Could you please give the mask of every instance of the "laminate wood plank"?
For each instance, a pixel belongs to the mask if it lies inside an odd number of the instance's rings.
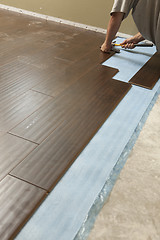
[[[17,179],[10,176],[8,176],[0,182],[0,219],[1,217],[0,224],[0,239],[5,240],[13,239],[32,214],[46,196],[46,192],[43,190]]]
[[[1,75],[0,82],[0,100],[3,101],[6,99],[8,100],[18,96],[24,93],[39,83],[45,80],[45,72],[42,71],[30,65],[29,65],[15,61],[16,62],[11,62],[5,65],[0,66],[0,71]]]
[[[76,27],[50,21],[47,21],[44,19],[32,16],[17,13],[6,10],[1,9],[0,12],[1,12],[0,17],[2,20],[0,23],[0,28],[3,32],[7,27],[7,31],[10,30],[10,35],[15,36],[15,32],[19,36],[23,36],[23,34],[25,34],[32,33],[36,35],[37,31],[43,29],[49,32],[53,32],[62,33],[65,39],[66,36],[69,39],[71,39],[78,34],[87,30],[79,28]],[[14,31],[18,28],[17,27],[21,29],[18,31]],[[41,36],[39,33],[39,37],[43,37],[43,32]],[[7,26],[11,26],[12,25],[11,29]]]
[[[1,66],[7,64],[7,63],[23,59],[23,58],[27,58],[28,59],[27,64],[28,64],[33,61],[33,57],[35,57],[37,52],[38,54],[40,50],[47,48],[46,43],[38,38],[35,41],[32,36],[31,38],[30,36],[25,37],[25,39],[21,38],[14,38],[9,35],[2,33],[1,35],[0,33],[1,38],[3,38],[5,42],[1,42],[0,51],[0,60]],[[44,64],[46,67],[46,65],[43,58],[43,61],[39,67],[38,65],[39,69],[41,66],[43,70]]]
[[[68,59],[68,61],[58,58],[60,59],[54,58],[56,57],[55,52],[56,51],[52,50],[54,45],[54,40],[51,47],[47,46],[46,45],[45,41],[40,40],[37,36],[36,38],[36,42],[32,37],[24,40],[22,39],[18,39],[8,42],[10,41],[4,43],[0,48],[1,51],[0,56],[0,60],[1,66],[11,62],[19,61],[28,65],[32,65],[34,67],[42,70],[51,67],[56,71],[60,71],[69,65],[70,61]],[[9,48],[8,46],[9,43]]]
[[[62,53],[60,55],[58,52],[57,56],[58,58],[66,60],[73,61],[73,62],[79,59],[85,55],[86,55],[86,46],[81,45],[81,47],[79,47],[79,46],[75,44],[76,45],[71,44],[73,45],[66,50],[64,49]]]
[[[8,42],[8,53],[15,50],[19,53],[23,53],[30,50],[34,51],[38,49],[39,51],[48,46],[53,46],[54,44],[64,40],[65,38],[69,37],[64,34],[65,33],[57,32],[51,29],[47,31],[47,26],[46,22],[45,25],[42,20],[40,22],[36,20],[32,21],[29,21],[26,23],[21,22],[20,18],[17,22],[12,23],[14,18],[12,19],[11,17],[10,22],[10,26],[9,23],[7,28],[12,29],[13,33],[7,32],[6,27],[2,30],[2,27],[0,30],[1,42],[0,51],[1,49],[1,53]],[[22,29],[17,31],[16,26],[19,26],[20,25]]]
[[[29,41],[29,37],[32,42],[36,40],[45,41],[45,44],[50,44],[50,46],[57,42],[64,41],[71,41],[76,36],[85,31],[84,29],[76,28],[78,27],[69,26],[59,23],[49,21],[49,22],[43,19],[36,18],[31,16],[27,16],[23,15],[23,17],[19,14],[5,10],[1,10],[1,18],[2,20],[0,26],[0,32],[5,39],[5,40],[10,39],[16,39],[23,38],[24,42],[25,41],[27,37]],[[99,33],[97,33],[98,37]]]
[[[6,14],[2,16],[1,17],[1,22],[0,27],[1,31],[5,31],[8,34],[13,34],[14,36],[15,32],[17,32],[22,29],[22,25],[23,27],[28,21],[26,23],[26,20],[20,17],[20,13],[18,17],[17,13],[13,13],[8,15],[7,17],[6,13],[9,11],[3,10],[1,8],[0,12],[1,10],[1,16],[3,12]]]
[[[88,30],[86,32],[85,30],[83,31],[78,34],[77,33],[73,39],[76,43],[78,42],[80,44],[84,44],[90,42],[90,43],[92,47],[92,41],[95,41],[96,43],[96,47],[97,45],[97,43],[102,43],[103,39],[104,41],[104,35],[105,37],[104,33],[101,33]]]
[[[23,139],[11,135],[6,133],[2,133],[4,134],[0,134],[0,181],[14,168],[32,151],[37,147],[37,144],[32,143]]]
[[[49,47],[45,50],[53,53],[51,54],[60,59],[62,59],[72,61],[74,61],[80,58],[84,55],[86,54],[86,48],[88,53],[90,51],[94,48],[98,46],[102,43],[102,39],[105,37],[102,38],[101,34],[97,33],[92,34],[94,33],[87,34],[89,33],[83,33],[75,34],[73,33],[69,35],[67,35],[63,32],[55,31],[51,30],[53,29],[47,30],[47,27],[44,27],[44,29],[41,29],[33,34],[30,35],[30,41],[34,43],[37,39],[42,42],[42,41],[47,44],[51,43],[50,44],[50,49]],[[44,55],[45,54],[46,56],[46,52],[42,48],[40,52],[40,54]],[[89,40],[89,36],[90,34],[90,38]],[[56,42],[57,40],[57,44],[55,44]]]
[[[46,20],[44,19],[38,19],[35,17],[27,15],[14,12],[2,9],[0,9],[0,31],[6,33],[12,37],[15,38],[24,36],[29,33],[29,34],[33,33],[43,27],[46,26]]]
[[[103,53],[98,49],[100,48],[95,48],[94,50],[90,52],[80,59],[72,64],[70,64],[66,69],[65,67],[64,71],[53,73],[52,69],[48,69],[48,72],[47,72],[45,81],[44,81],[39,84],[38,84],[33,88],[32,89],[39,92],[55,97],[57,96],[72,84],[88,72],[93,68],[94,69],[99,64],[100,64],[105,61],[113,55],[115,53],[107,54]],[[116,74],[117,73],[117,69],[115,73]]]
[[[71,113],[69,118],[64,120],[42,144],[38,147],[11,172],[12,175],[36,185],[50,191],[60,179],[86,145],[111,113],[123,97],[129,90],[131,86],[128,84],[106,78],[105,74],[101,74],[97,81],[89,81],[93,84],[85,84],[85,80],[81,84],[82,88],[80,90],[80,84],[78,81],[77,84],[78,88],[75,89],[72,104],[78,102],[78,94],[82,95],[82,102],[79,106],[77,112]],[[86,94],[87,90],[91,90],[92,94]],[[85,99],[83,99],[83,90],[85,93]],[[32,170],[26,173],[26,169],[30,169]]]
[[[50,48],[48,48],[43,51],[32,54],[22,54],[18,56],[18,61],[19,61],[26,64],[30,65],[37,68],[41,70],[46,70],[46,77],[47,75],[48,68],[51,68],[53,73],[58,73],[62,71],[66,68],[71,64],[71,61],[69,60],[57,58],[55,56]]]
[[[81,56],[85,56],[87,51],[88,52],[91,51],[96,48],[100,48],[99,47],[102,43],[102,37],[99,37],[102,35],[95,33],[90,33],[86,32],[88,33],[82,33],[76,36],[71,40],[69,41],[72,45],[67,49],[59,55],[57,56],[63,59],[72,60],[70,61],[75,61],[81,58]],[[104,39],[104,36],[103,37]]]
[[[160,55],[159,53],[155,53],[147,63],[137,72],[129,82],[135,85],[137,85],[145,88],[152,89],[155,85],[158,80],[159,80],[160,76]]]
[[[50,133],[55,130],[60,123],[64,121],[64,116],[68,115],[71,112],[76,111],[76,107],[75,106],[72,110],[72,105],[71,98],[64,98],[64,101],[59,100],[55,101],[51,101],[45,106],[40,109],[34,113],[28,118],[27,118],[10,131],[10,133],[11,133],[29,140],[40,144],[45,138],[47,138]]]
[[[38,28],[47,28],[47,30],[53,29],[54,31],[63,32],[67,35],[67,34],[70,35],[74,33],[75,34],[85,31],[86,31],[85,29],[77,28],[77,27],[64,24],[52,21],[46,21],[46,19],[38,18],[36,15],[36,17],[18,13],[3,9],[0,9],[1,15],[0,14],[0,19],[4,20],[4,23],[2,20],[0,23],[0,27],[3,27],[6,22],[6,26],[9,26],[10,23],[17,23],[13,26],[19,25],[20,26],[27,23],[32,29],[33,27],[33,31]]]
[[[83,57],[83,56],[87,54],[86,50],[86,46],[78,44],[73,43],[69,41],[61,41],[56,44],[49,47],[43,51],[40,52],[43,56],[47,54],[52,54],[56,59],[60,59],[64,61],[69,61],[74,62],[79,59]],[[91,50],[93,49],[88,49],[88,51]]]
[[[42,107],[10,131],[11,133],[37,143],[41,143],[50,133],[56,129],[59,124],[64,121],[69,117],[73,115],[79,108],[83,108],[83,104],[87,105],[87,98],[89,102],[89,96],[95,95],[96,91],[95,85],[99,84],[101,78],[108,80],[111,80],[112,76],[116,74],[118,70],[110,68],[107,68],[100,65],[95,68],[90,70],[90,71],[77,81],[68,88],[61,94],[59,96],[48,103],[47,106]]]
[[[28,53],[28,52],[32,51],[32,58],[33,56],[33,52],[42,52],[43,54],[43,49],[45,49],[49,46],[52,47],[57,43],[62,42],[64,43],[68,41],[68,42],[73,38],[74,38],[75,33],[73,32],[69,36],[65,31],[65,33],[54,27],[48,27],[49,24],[46,23],[46,21],[44,25],[44,20],[40,20],[40,21],[33,19],[26,21],[20,21],[20,17],[19,15],[19,19],[15,19],[15,18],[14,14],[11,18],[11,15],[7,24],[9,31],[7,31],[6,26],[3,30],[1,27],[1,36],[4,41],[0,47],[1,51],[1,55],[3,59],[3,63],[8,61],[11,56],[13,60],[16,56],[17,56]],[[7,50],[7,54],[4,53],[6,53],[5,49],[6,43],[5,45],[6,41],[10,43]],[[42,61],[41,66],[43,62],[43,66],[44,64],[44,57],[45,59],[46,61],[46,54],[45,57],[42,53]],[[52,63],[54,59],[53,60],[53,55],[52,58],[48,63]],[[64,26],[63,29],[65,29]],[[78,35],[80,34],[75,34]]]
[[[3,131],[8,131],[14,127],[19,123],[29,116],[35,111],[46,103],[53,98],[50,97],[36,92],[30,90],[24,94],[12,99],[7,101],[7,100],[1,102],[0,105],[0,130]]]

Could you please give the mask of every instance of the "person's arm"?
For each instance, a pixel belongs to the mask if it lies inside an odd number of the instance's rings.
[[[112,44],[111,44],[116,35],[118,31],[124,16],[124,13],[120,12],[115,12],[113,13],[112,13],[107,29],[106,39],[105,40],[101,47],[101,50],[104,52],[109,53],[112,48]]]
[[[144,40],[144,39],[140,32],[138,33],[134,36],[128,39],[124,40],[121,44],[123,48],[128,49],[126,48],[131,49],[132,49],[136,46],[133,45],[136,44]]]

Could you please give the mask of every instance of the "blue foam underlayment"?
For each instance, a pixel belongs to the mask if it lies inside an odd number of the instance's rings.
[[[100,199],[102,195],[107,195],[114,183],[115,176],[112,180],[113,172],[117,177],[119,173],[118,170],[114,171],[114,168],[119,160],[119,165],[123,166],[122,155],[127,157],[127,153],[131,150],[130,147],[126,148],[128,143],[135,132],[144,115],[153,105],[160,88],[160,80],[151,91],[134,85],[90,142],[76,160],[67,172],[47,198],[21,231],[16,238],[16,240],[28,240],[32,239],[37,240],[62,240],[85,239],[85,233],[89,227],[86,220],[89,212],[92,213],[92,218],[88,218],[91,222],[96,212],[94,209],[98,204],[101,205],[105,198]],[[114,54],[114,62],[112,57],[104,64],[108,65],[113,60],[113,66],[121,70],[119,74],[120,78],[125,81],[127,80],[127,76],[136,74],[135,67],[136,63],[137,55],[132,54],[133,63],[130,61],[130,68],[125,67],[128,62],[127,55],[123,61],[119,60],[124,56],[119,56],[125,53]],[[140,65],[143,66],[146,61],[146,56],[151,55],[155,52],[155,48],[145,50],[147,54],[142,54],[141,62]],[[111,185],[104,191],[103,187],[110,178]],[[140,51],[142,50],[137,48],[136,51]],[[104,194],[100,194],[102,190]]]
[[[113,78],[121,81],[128,82],[135,74],[150,58],[156,50],[154,46],[154,48],[150,48],[138,47],[132,50],[125,50],[120,47],[115,47],[121,50],[120,54],[116,54],[109,59],[105,62],[102,64],[104,65],[115,68],[117,68],[119,71]],[[122,38],[117,38],[116,41],[118,44],[122,42],[123,42],[124,39]]]

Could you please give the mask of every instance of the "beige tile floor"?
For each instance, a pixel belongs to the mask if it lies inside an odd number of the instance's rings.
[[[106,203],[97,218],[95,225],[88,238],[88,240],[160,240],[160,95],[151,112],[129,157]]]

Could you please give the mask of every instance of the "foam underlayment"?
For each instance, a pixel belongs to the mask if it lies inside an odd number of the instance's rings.
[[[127,82],[134,76],[136,72],[138,72],[143,65],[147,62],[156,51],[155,47],[152,48],[138,47],[132,50],[123,49],[120,47],[115,47],[118,48],[120,50],[120,54],[116,54],[109,59],[101,65],[104,65],[115,68],[119,69],[119,72],[112,78],[122,81]],[[116,39],[116,43],[120,44],[125,39],[121,38]]]
[[[143,125],[145,119],[143,116],[149,112],[154,103],[160,87],[160,80],[151,91],[134,85],[117,107],[83,151],[51,193],[18,235],[15,240],[28,240],[32,239],[37,240],[62,240],[85,239],[89,231],[97,211],[104,203],[119,173],[119,169],[123,167],[126,157],[134,144],[130,144],[136,139],[138,130],[137,126]],[[120,54],[116,54],[103,64],[105,65],[117,68],[121,71],[113,78],[120,80],[128,81],[149,59],[155,52],[155,47],[143,49],[137,48],[129,52],[122,50]],[[123,39],[118,39],[119,42],[123,41]]]

